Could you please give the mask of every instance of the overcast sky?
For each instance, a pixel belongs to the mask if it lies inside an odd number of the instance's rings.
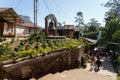
[[[75,21],[74,17],[76,17],[76,13],[80,11],[83,12],[84,21],[85,23],[90,22],[88,21],[92,18],[96,18],[100,23],[104,24],[104,17],[105,13],[108,9],[102,6],[101,5],[101,4],[105,4],[108,0],[38,0],[38,25],[44,27],[44,20],[45,16],[46,16],[51,13],[55,15],[57,19],[58,22],[63,23],[65,20],[66,24],[72,24],[76,25],[75,24],[74,20]],[[1,9],[3,7],[8,7],[6,8],[12,7],[17,13],[18,14],[23,15],[30,16],[30,17],[33,22],[33,0],[0,0],[0,5]]]

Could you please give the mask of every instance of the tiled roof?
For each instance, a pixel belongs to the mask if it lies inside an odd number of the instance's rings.
[[[8,10],[10,8],[0,8],[0,12]]]
[[[0,17],[9,22],[14,22],[15,17],[16,18],[18,22],[23,23],[24,22],[14,10],[13,8],[0,8]]]
[[[34,24],[30,23],[16,23],[19,25],[25,27],[37,28],[39,27],[35,27]]]
[[[3,18],[7,20],[8,21],[12,21],[10,20],[14,21],[14,16],[19,19],[20,19],[22,23],[19,22],[16,24],[24,27],[39,28],[40,27],[34,27],[34,24],[30,23],[23,23],[24,21],[19,17],[21,16],[17,15],[17,13],[11,8],[0,8],[0,12],[4,14],[6,14],[2,11],[7,11],[8,9],[10,13],[9,14],[11,15],[11,19],[10,17],[6,17],[6,15],[4,16],[1,15],[1,17],[5,17]],[[7,15],[8,15],[8,14],[7,13]],[[13,17],[13,18],[12,19],[12,17]]]

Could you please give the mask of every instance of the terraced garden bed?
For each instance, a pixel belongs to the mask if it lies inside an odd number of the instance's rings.
[[[81,59],[78,60],[78,58],[82,58],[80,57],[84,52],[84,48],[87,43],[82,39],[66,39],[62,40],[58,39],[46,39],[44,35],[41,33],[37,35],[32,35],[32,36],[25,40],[18,41],[18,43],[15,42],[14,43],[14,39],[11,43],[5,43],[1,45],[0,46],[0,78],[6,78],[14,80],[21,80],[28,79],[32,77],[38,78],[39,77],[44,75],[48,73],[53,73],[62,71],[66,69],[78,68],[81,64],[80,63]],[[81,46],[80,48],[76,48],[79,46]]]

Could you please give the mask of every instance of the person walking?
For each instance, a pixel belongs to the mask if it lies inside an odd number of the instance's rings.
[[[100,60],[100,58],[97,58],[96,64],[97,68],[95,69],[99,70],[100,66],[102,66],[102,64]]]
[[[90,64],[91,62],[90,67],[90,71],[91,71],[95,68],[96,58],[95,56],[91,56],[90,60],[91,58]]]

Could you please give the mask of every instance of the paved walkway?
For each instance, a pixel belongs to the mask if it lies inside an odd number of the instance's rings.
[[[112,66],[110,58],[103,58],[102,61],[102,68],[101,66],[99,71],[94,71],[93,69],[92,73],[100,74],[104,76],[106,76],[110,78],[110,80],[116,80],[116,76],[118,75],[114,72],[113,64]],[[90,66],[89,62],[87,65],[89,66],[84,70],[89,71],[90,71],[90,67],[89,64]]]
[[[103,65],[100,69],[99,71],[93,71],[95,70],[91,71],[90,70],[90,65],[88,62],[87,67],[86,69],[76,69],[70,70],[66,71],[68,70],[62,72],[62,73],[49,74],[37,80],[116,80],[116,75],[118,74],[114,73],[114,70],[109,58],[106,59],[102,59],[102,65]],[[30,80],[34,80],[36,79],[32,79]]]

